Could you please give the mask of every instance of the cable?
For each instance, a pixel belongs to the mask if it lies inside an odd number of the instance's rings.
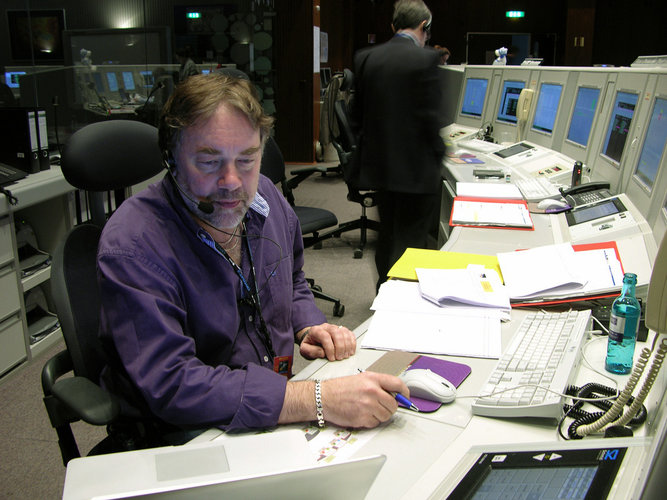
[[[625,387],[611,409],[605,413],[602,417],[592,422],[581,426],[576,429],[576,435],[582,437],[599,431],[610,426],[609,424],[619,425],[622,422],[628,421],[636,412],[637,406],[642,403],[649,391],[661,366],[664,355],[667,350],[667,341],[663,339],[657,353],[646,380],[640,392],[642,399],[639,403],[635,400],[630,406],[635,408],[633,413],[629,412],[630,416],[622,417],[618,422],[614,422],[630,398],[632,393],[640,379],[645,367],[649,360],[657,339],[655,339],[651,349],[644,348],[640,355]]]

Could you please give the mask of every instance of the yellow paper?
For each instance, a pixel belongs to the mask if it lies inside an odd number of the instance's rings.
[[[439,269],[465,269],[470,264],[477,264],[482,265],[486,268],[496,270],[502,280],[502,275],[497,257],[495,256],[434,250],[426,249],[408,248],[400,258],[389,271],[388,276],[391,278],[410,280],[416,281],[418,279],[414,268]]]

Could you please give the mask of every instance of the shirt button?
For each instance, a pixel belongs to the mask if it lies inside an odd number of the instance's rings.
[[[253,320],[253,316],[251,314],[248,318],[249,322],[251,322],[252,324]]]
[[[265,362],[268,362],[269,360],[268,356],[265,355],[263,359],[264,359]]]

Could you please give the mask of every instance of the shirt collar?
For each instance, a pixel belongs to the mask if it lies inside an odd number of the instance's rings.
[[[416,46],[421,47],[421,45],[419,41],[415,35],[409,32],[405,31],[401,32],[399,32],[395,34],[396,37],[400,37],[407,38],[411,39],[415,44]]]

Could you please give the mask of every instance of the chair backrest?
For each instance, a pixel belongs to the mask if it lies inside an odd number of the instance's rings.
[[[70,138],[64,149],[61,162],[63,174],[68,182],[75,187],[88,192],[101,194],[92,198],[93,223],[102,226],[106,220],[102,193],[117,190],[121,190],[146,180],[159,173],[164,168],[162,153],[159,148],[157,127],[142,122],[126,120],[109,120],[88,125],[74,133]]]
[[[260,172],[271,180],[275,184],[280,186],[284,196],[293,207],[296,201],[287,181],[285,170],[285,163],[284,158],[280,149],[273,137],[268,137],[264,149],[260,168]]]
[[[97,336],[98,332],[100,303],[96,272],[96,257],[99,239],[106,216],[102,196],[93,199],[95,213],[93,222],[76,226],[67,234],[54,253],[51,276],[54,301],[65,341],[73,363],[75,373],[97,382],[104,363],[104,356]],[[62,159],[62,170],[65,177],[75,187],[99,194],[106,191],[123,189],[151,178],[162,170],[163,166],[157,139],[157,129],[150,125],[134,121],[119,120],[101,122],[89,125],[73,134],[65,148]]]

